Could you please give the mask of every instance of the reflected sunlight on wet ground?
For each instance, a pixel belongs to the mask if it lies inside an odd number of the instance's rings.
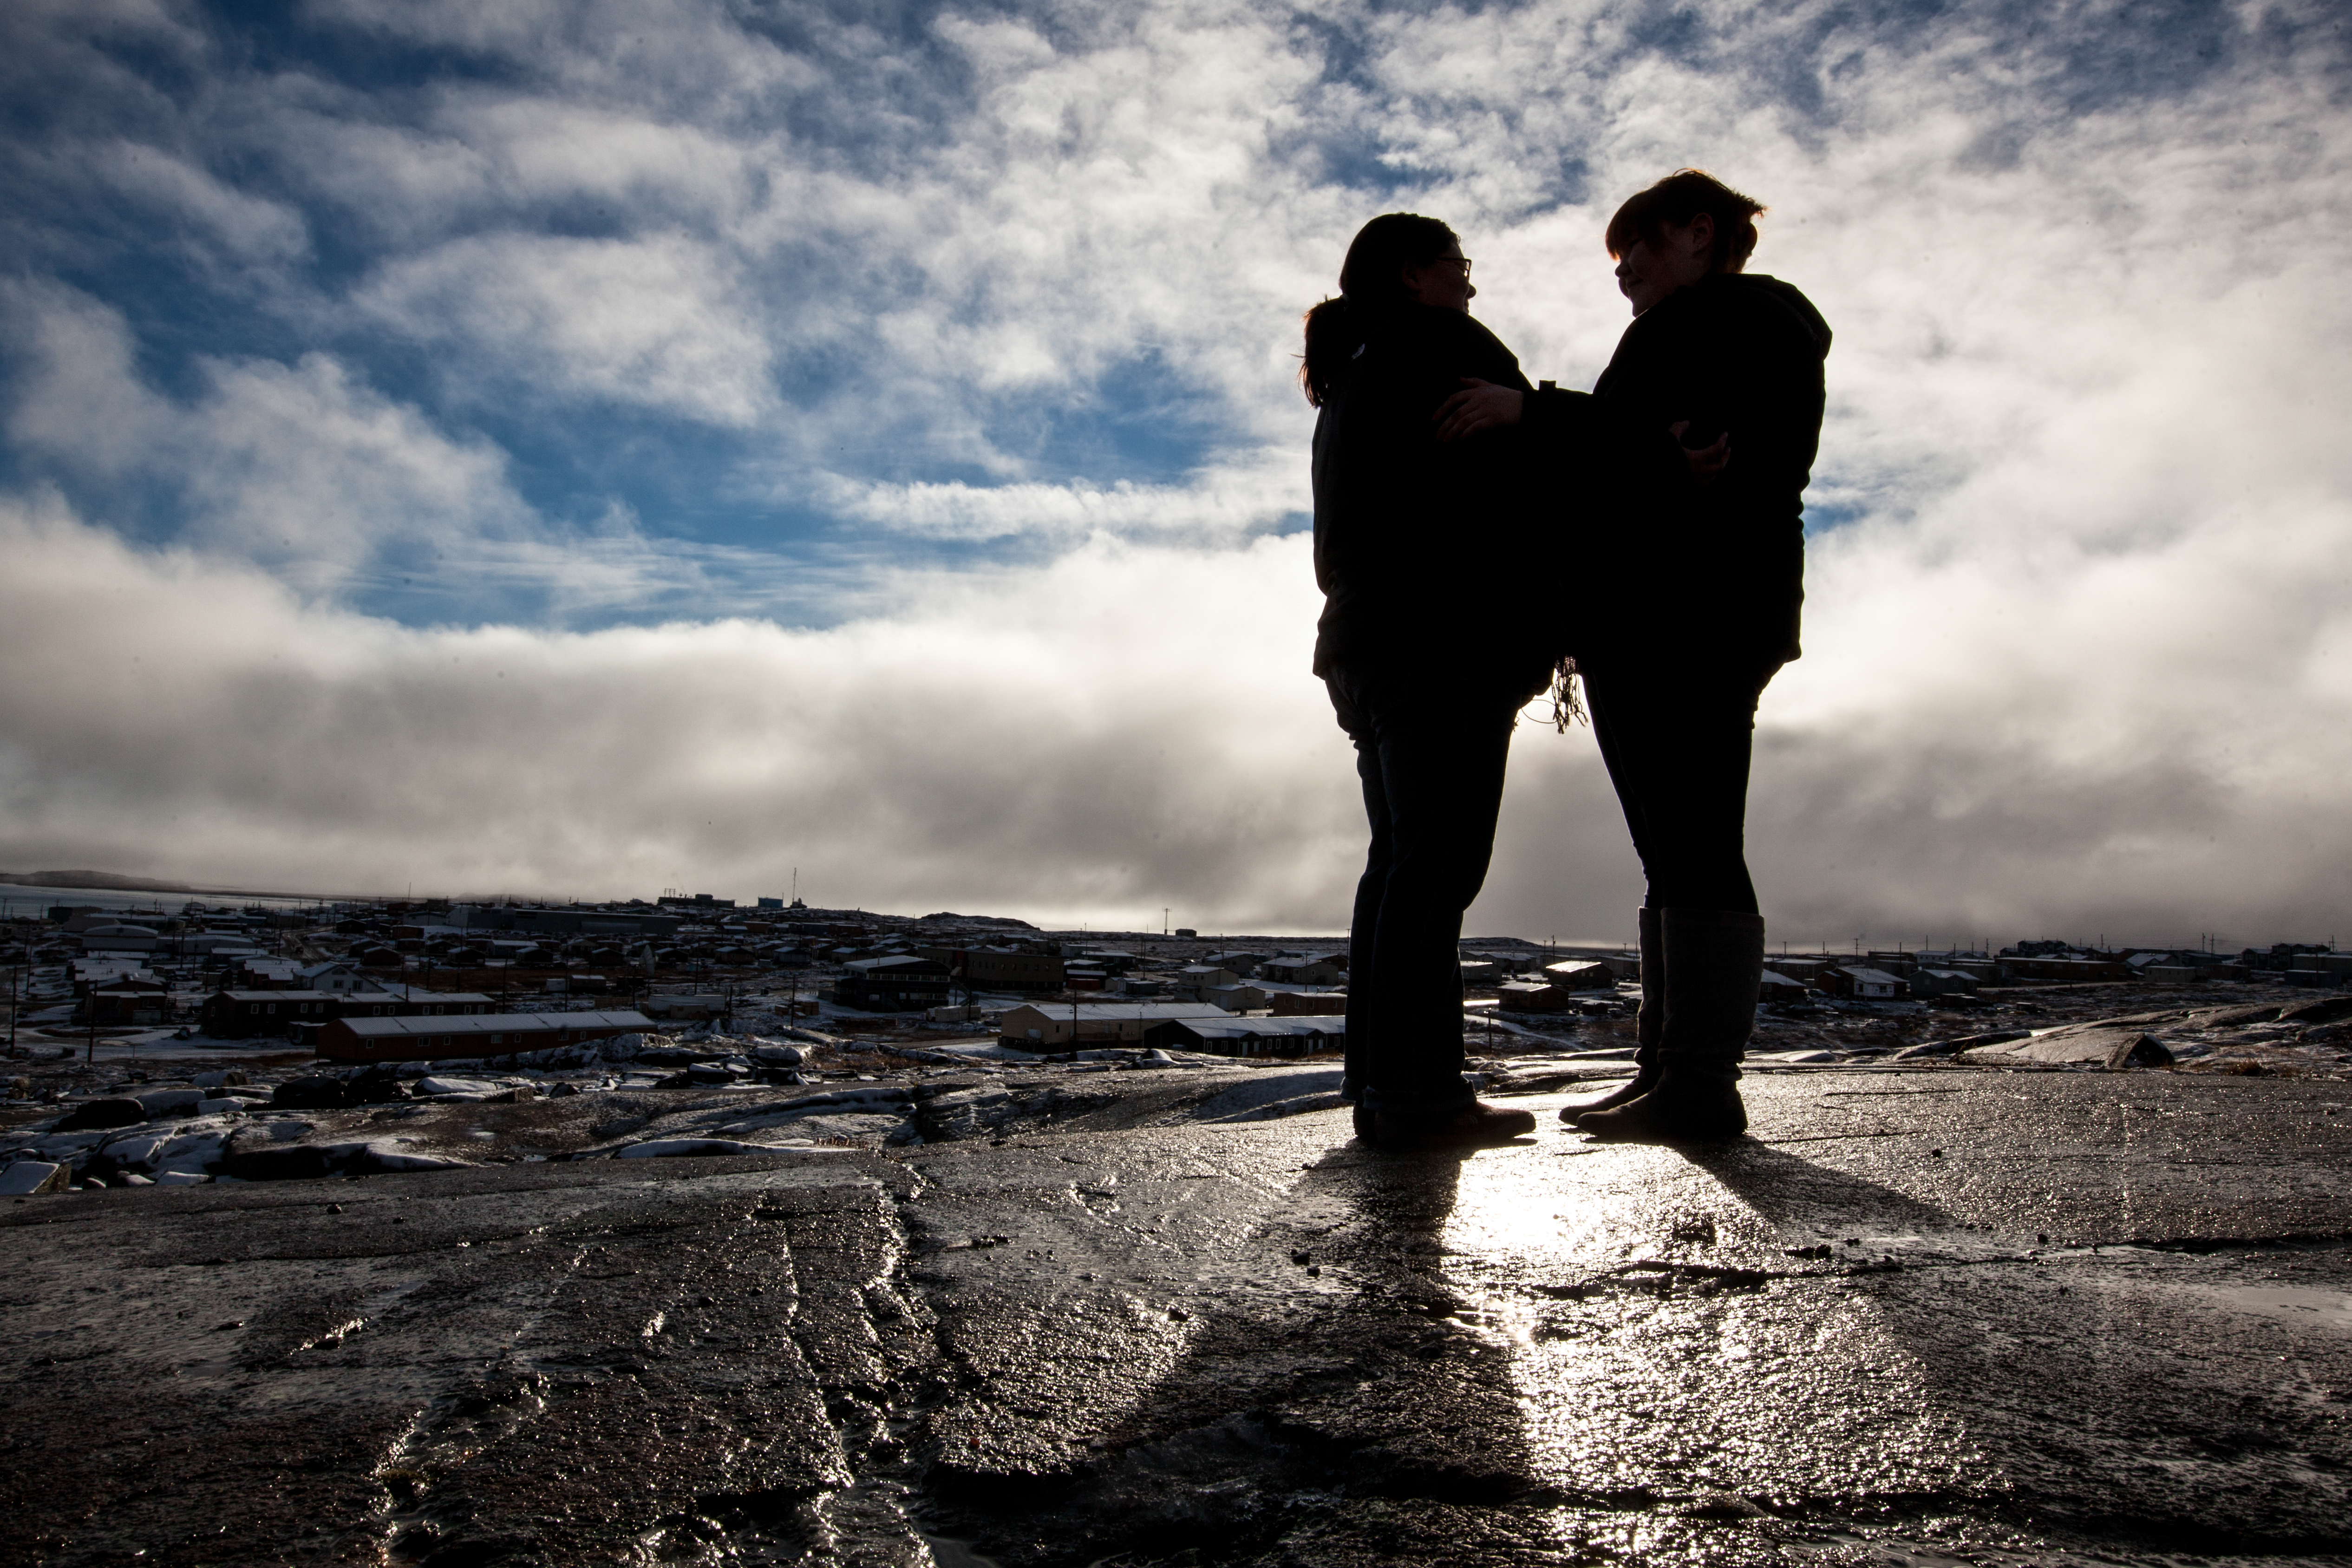
[[[1549,1121],[1532,1145],[1481,1152],[1462,1165],[1455,1203],[1442,1233],[1444,1279],[1461,1300],[1464,1326],[1507,1351],[1538,1481],[1595,1504],[1655,1500],[1664,1518],[1803,1513],[1832,1502],[1843,1512],[1873,1498],[1985,1497],[2001,1490],[1957,1418],[1938,1407],[1916,1365],[1895,1340],[1870,1295],[1788,1251],[1814,1238],[1783,1232],[1711,1171],[1670,1150],[1595,1145]],[[1622,1521],[1620,1549],[1637,1552],[1662,1515]],[[1579,1514],[1575,1541],[1592,1543],[1594,1520]]]

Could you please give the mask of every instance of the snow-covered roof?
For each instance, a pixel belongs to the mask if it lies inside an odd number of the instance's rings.
[[[1207,1003],[1147,1002],[1120,1003],[1066,1003],[1024,1004],[1006,1010],[1004,1016],[1008,1022],[1016,1015],[1040,1015],[1050,1020],[1068,1021],[1075,1013],[1079,1021],[1115,1019],[1184,1020],[1229,1016],[1222,1009]]]
[[[1181,1020],[1191,1032],[1204,1038],[1257,1037],[1336,1036],[1345,1033],[1345,1017],[1339,1015],[1269,1017],[1253,1017],[1226,1015],[1217,1018]]]
[[[614,1029],[650,1032],[657,1027],[652,1019],[635,1010],[535,1014],[477,1014],[341,1019],[331,1026],[366,1040],[457,1034],[475,1038],[494,1034],[552,1036],[576,1029]]]

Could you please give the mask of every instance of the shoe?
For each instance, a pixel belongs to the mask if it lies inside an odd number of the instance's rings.
[[[1380,1146],[1392,1148],[1474,1147],[1501,1144],[1534,1133],[1537,1121],[1531,1112],[1495,1106],[1475,1100],[1455,1110],[1438,1113],[1380,1110],[1370,1112],[1370,1131],[1359,1133]]]
[[[1604,1092],[1570,1100],[1559,1112],[1560,1121],[1578,1126],[1583,1117],[1622,1105],[1648,1094],[1657,1082],[1657,1068],[1654,1053],[1648,1062],[1636,1058],[1637,1076]]]
[[[1648,1093],[1615,1107],[1589,1113],[1576,1123],[1578,1130],[1603,1142],[1683,1144],[1728,1141],[1744,1133],[1748,1121],[1733,1077],[1680,1072],[1669,1066]]]
[[[1582,1116],[1624,1104],[1649,1092],[1657,1081],[1659,1043],[1664,1032],[1665,1011],[1665,967],[1660,932],[1660,910],[1645,906],[1637,910],[1642,997],[1637,1020],[1636,1077],[1608,1091],[1570,1101],[1559,1111],[1561,1121],[1575,1126]]]
[[[1699,1142],[1735,1138],[1746,1130],[1748,1118],[1737,1089],[1738,1064],[1753,1026],[1763,962],[1764,925],[1760,916],[1740,911],[1670,910],[1660,911],[1657,930],[1663,965],[1664,1017],[1656,1052],[1659,1073],[1646,1092],[1580,1115],[1577,1128],[1605,1142]]]

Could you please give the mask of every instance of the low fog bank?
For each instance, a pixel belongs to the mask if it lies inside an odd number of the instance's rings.
[[[0,699],[1,864],[96,866],[201,883],[555,896],[647,895],[664,887],[777,892],[792,876],[819,902],[912,911],[945,907],[1133,929],[1172,918],[1205,931],[1341,931],[1363,837],[1349,752],[1307,668],[1317,600],[1304,537],[1211,553],[1095,542],[1047,566],[902,581],[892,614],[814,632],[743,619],[569,634],[496,626],[418,630],[306,602],[258,569],[188,552],[143,552],[48,504],[0,518],[0,647],[14,675]],[[1751,819],[1752,857],[1776,937],[1800,942],[2050,934],[2185,942],[2208,931],[2247,942],[2335,933],[2352,826],[2336,806],[2352,744],[2352,683],[2343,674],[2342,521],[2319,507],[2249,553],[2224,529],[2189,529],[2152,552],[2091,554],[2035,578],[1937,542],[1933,523],[1843,531],[1815,551],[1808,653],[1767,694]],[[1472,929],[1579,940],[1623,935],[1640,881],[1587,731],[1557,735],[1532,712],[1518,738],[1496,867]]]

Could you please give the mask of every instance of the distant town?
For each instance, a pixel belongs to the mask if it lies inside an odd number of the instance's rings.
[[[842,1033],[949,1032],[1043,1053],[1110,1044],[1236,1056],[1315,1054],[1344,1042],[1347,942],[1147,932],[1048,932],[1010,918],[938,912],[918,918],[674,893],[653,900],[562,904],[399,900],[287,907],[159,900],[150,912],[82,902],[17,903],[0,928],[9,984],[8,1047],[15,1056],[132,1037],[285,1043],[350,1062],[490,1057],[579,1040],[696,1025],[723,1026],[740,1008]],[[2079,946],[2031,939],[1995,951],[1904,949],[1776,954],[1764,981],[1768,1012],[1968,1010],[1982,991],[2085,985],[2337,987],[2352,980],[2352,952],[2302,942],[2244,950]],[[1631,1014],[1639,963],[1630,951],[1481,937],[1462,944],[1465,1008],[1493,1027],[1540,1032]]]

